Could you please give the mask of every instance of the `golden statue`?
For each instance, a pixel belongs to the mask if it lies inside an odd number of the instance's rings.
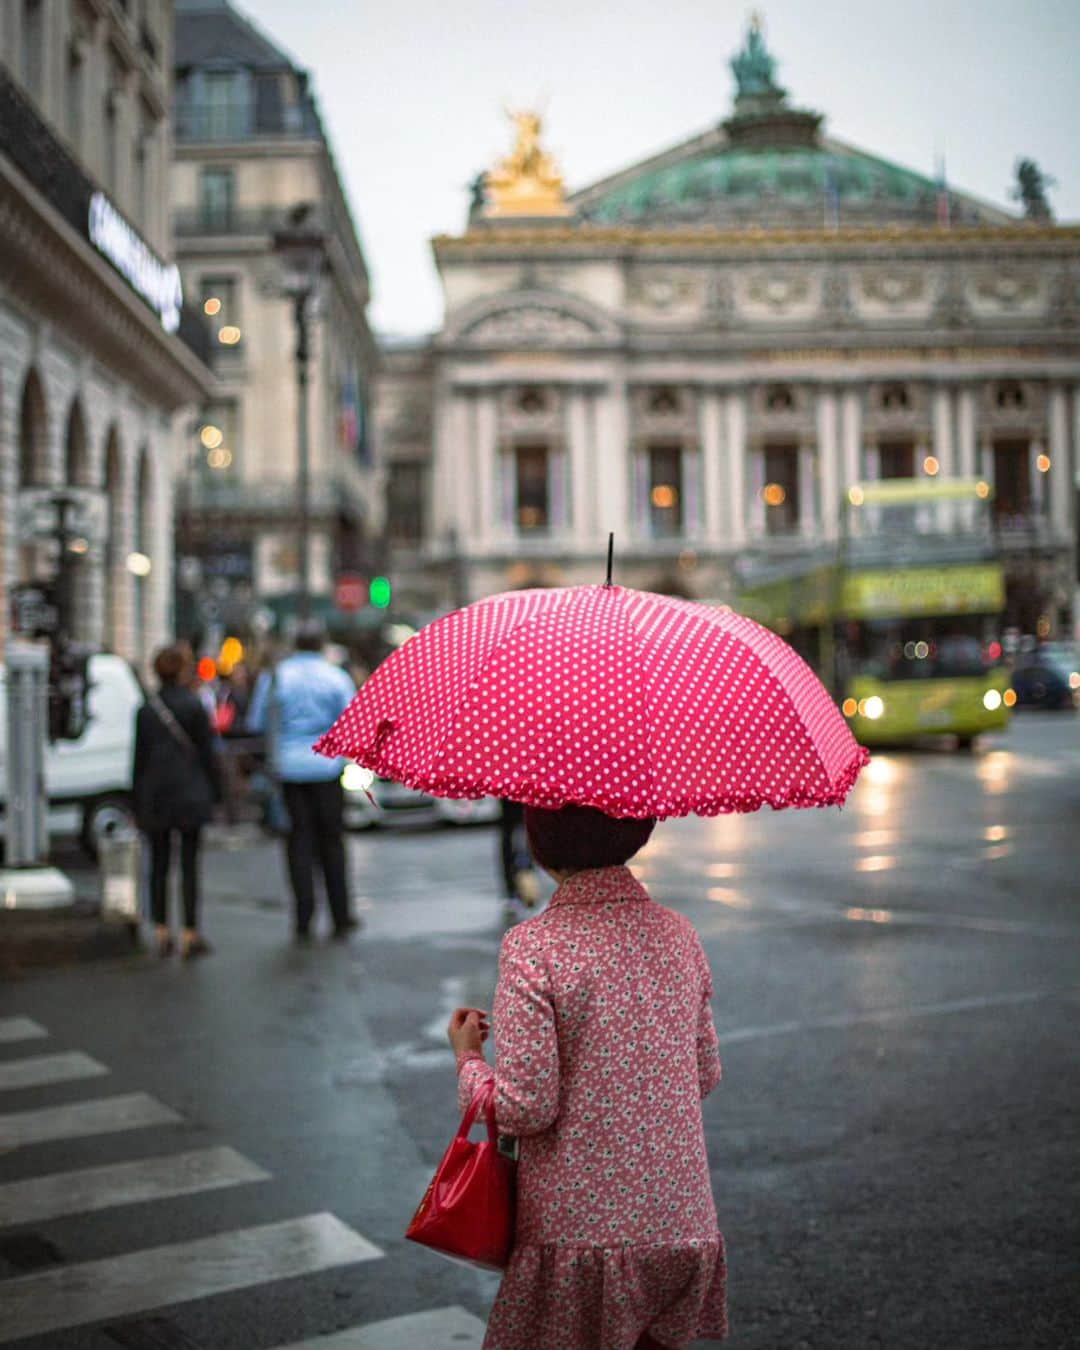
[[[483,215],[487,218],[518,216],[568,216],[571,210],[565,200],[564,180],[553,159],[540,145],[542,119],[536,112],[522,111],[508,113],[516,128],[516,139],[513,151],[485,176],[484,184],[486,199]]]

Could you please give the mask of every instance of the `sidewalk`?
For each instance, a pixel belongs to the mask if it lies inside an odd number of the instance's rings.
[[[125,923],[101,918],[99,873],[96,866],[72,840],[59,840],[49,860],[69,877],[76,893],[73,905],[48,911],[5,909],[0,902],[0,978],[9,978],[38,969],[76,964],[80,962],[137,956],[144,950],[139,929]],[[246,823],[233,826],[213,825],[204,834],[204,848],[207,855],[244,847],[265,838],[257,827]],[[207,899],[213,899],[214,868],[204,868],[203,878]]]

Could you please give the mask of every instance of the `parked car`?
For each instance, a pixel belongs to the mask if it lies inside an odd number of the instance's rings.
[[[342,780],[345,800],[344,815],[346,827],[352,830],[360,830],[396,822],[406,823],[491,824],[499,819],[501,807],[497,798],[487,797],[476,800],[438,798],[390,780],[378,777],[370,769],[351,763],[343,769]]]
[[[1055,664],[1036,655],[1013,669],[1011,679],[1012,685],[1017,697],[1017,706],[1050,710],[1074,710],[1078,695],[1077,687],[1070,682],[1070,673]]]
[[[143,690],[130,663],[112,653],[91,656],[88,669],[89,685],[87,726],[80,738],[47,743],[45,754],[45,776],[51,832],[74,830],[91,856],[96,856],[98,839],[107,832],[134,824],[131,783],[135,715],[143,700]],[[7,700],[6,671],[0,666],[0,811],[6,811],[7,778],[6,773]]]

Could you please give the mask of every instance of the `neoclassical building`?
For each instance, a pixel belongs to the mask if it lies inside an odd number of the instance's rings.
[[[617,576],[629,584],[719,601],[732,598],[735,560],[756,554],[783,554],[835,539],[842,493],[861,478],[975,474],[991,482],[1010,564],[1010,621],[1057,631],[1071,622],[1075,576],[1075,480],[1080,432],[1080,229],[1051,221],[1038,170],[1022,165],[1023,216],[1006,212],[825,134],[822,115],[791,106],[756,24],[732,63],[736,84],[735,107],[722,124],[569,196],[541,143],[539,119],[518,113],[514,151],[475,185],[466,231],[433,242],[445,298],[445,324],[432,339],[387,350],[376,423],[389,474],[389,522],[399,596],[429,610],[528,582],[569,584],[602,578],[608,530],[616,533]]]
[[[95,648],[109,648],[141,663],[172,631],[172,462],[176,424],[205,401],[213,387],[202,328],[186,308],[172,253],[167,198],[170,139],[172,4],[162,0],[124,7],[98,0],[9,0],[0,9],[0,650],[13,626],[32,631],[57,621],[67,636]]]
[[[370,286],[365,258],[307,72],[226,0],[177,0],[174,59],[176,129],[171,177],[171,200],[178,258],[185,286],[212,327],[219,389],[188,438],[178,472],[178,547],[182,622],[198,630],[217,622],[245,632],[259,609],[283,626],[295,615],[300,571],[297,522],[298,420],[294,313],[274,239],[299,209],[320,238],[324,268],[318,295],[309,306],[310,586],[315,610],[332,618],[334,581],[341,572],[379,572],[382,494],[374,458],[368,410],[376,350],[366,317]]]

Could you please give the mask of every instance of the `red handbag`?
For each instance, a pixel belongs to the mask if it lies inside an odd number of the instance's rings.
[[[509,1260],[514,1234],[514,1162],[499,1150],[494,1107],[494,1085],[476,1092],[404,1235],[411,1240],[483,1268],[502,1270]],[[482,1110],[486,1119],[487,1137],[478,1143],[468,1141],[468,1133]]]

